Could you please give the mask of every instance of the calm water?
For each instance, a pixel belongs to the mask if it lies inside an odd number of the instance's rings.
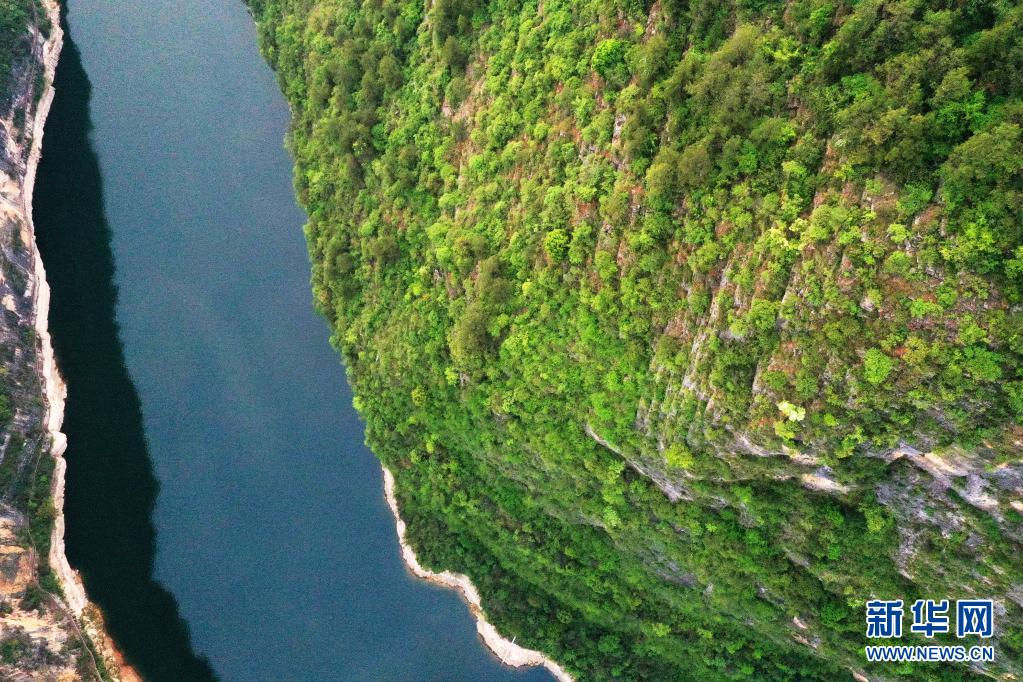
[[[257,51],[251,21],[240,3],[191,0],[69,0],[69,39],[58,73],[58,95],[47,131],[35,202],[40,245],[53,287],[52,329],[70,392],[65,429],[68,433],[67,551],[129,660],[149,679],[188,681],[218,676],[226,680],[546,679],[540,670],[521,673],[502,668],[480,645],[466,608],[455,594],[409,578],[400,561],[392,520],[382,498],[379,466],[365,446],[340,362],[327,344],[328,329],[311,309],[302,215],[292,202],[290,162],[282,147],[288,111]]]

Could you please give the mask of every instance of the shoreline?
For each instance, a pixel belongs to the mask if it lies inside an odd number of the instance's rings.
[[[64,41],[59,0],[41,0],[50,23],[50,34],[42,46],[42,62],[45,87],[40,96],[32,121],[32,134],[23,183],[24,214],[30,235],[30,245],[33,251],[33,294],[35,310],[34,328],[39,341],[45,402],[44,424],[50,440],[49,454],[55,460],[50,492],[55,514],[47,559],[50,568],[57,577],[63,593],[63,602],[74,620],[76,628],[80,626],[96,650],[96,654],[103,657],[108,671],[115,679],[129,682],[142,681],[135,670],[127,664],[105,629],[101,612],[88,599],[81,577],[70,565],[65,552],[64,490],[67,464],[63,456],[67,448],[67,436],[61,431],[68,388],[59,372],[48,326],[50,291],[45,269],[36,241],[33,208],[34,187],[39,163],[42,157],[42,147],[45,127],[55,95],[55,75]]]
[[[63,457],[67,444],[66,435],[61,432],[67,389],[59,373],[48,328],[50,292],[43,263],[35,239],[35,229],[32,210],[34,187],[38,165],[41,158],[44,129],[55,94],[54,81],[56,68],[63,45],[63,30],[60,24],[60,10],[55,0],[45,0],[41,3],[45,8],[51,24],[50,35],[42,47],[45,86],[34,115],[31,145],[27,162],[23,193],[25,202],[24,210],[31,236],[34,254],[35,300],[35,330],[39,338],[46,405],[45,422],[51,443],[50,455],[54,458],[55,467],[50,491],[55,511],[48,558],[51,568],[57,575],[65,594],[65,601],[75,617],[80,618],[88,602],[82,582],[70,567],[64,551],[64,522],[63,507],[66,463]]]
[[[393,475],[386,466],[382,466],[384,481],[384,493],[385,499],[394,517],[402,557],[407,569],[417,577],[438,585],[456,590],[467,604],[476,621],[476,629],[486,648],[505,665],[515,668],[543,666],[560,682],[574,682],[572,676],[558,664],[541,652],[525,648],[502,636],[493,624],[488,621],[482,606],[479,591],[466,575],[447,571],[437,573],[424,568],[419,562],[415,552],[406,540],[406,524],[401,517],[394,492],[395,481]]]

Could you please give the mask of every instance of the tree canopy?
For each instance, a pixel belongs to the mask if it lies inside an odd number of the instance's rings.
[[[1023,580],[1018,556],[1023,518],[1012,505],[1023,411],[1023,7],[1009,0],[661,0],[657,2],[477,0],[251,0],[266,52],[296,115],[289,142],[296,160],[296,190],[307,211],[314,297],[347,364],[371,447],[394,472],[411,539],[429,565],[466,572],[480,586],[488,613],[501,629],[590,679],[842,679],[869,667],[863,658],[863,603],[872,597],[993,596],[1004,605],[994,671],[1021,671],[1021,607],[1009,596]],[[961,463],[996,503],[993,513],[956,482],[937,491],[930,474],[902,455],[904,445]],[[980,669],[907,665],[897,673],[932,680],[966,679]]]

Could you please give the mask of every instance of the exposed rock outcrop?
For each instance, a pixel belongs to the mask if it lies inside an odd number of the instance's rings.
[[[541,652],[525,648],[502,636],[493,624],[488,621],[482,607],[480,594],[475,586],[467,576],[449,571],[435,572],[425,568],[420,564],[414,550],[408,543],[405,536],[405,524],[400,515],[394,490],[395,484],[393,475],[385,466],[383,470],[385,498],[394,516],[403,559],[408,569],[416,576],[436,584],[458,591],[468,605],[476,621],[478,634],[490,651],[505,664],[512,667],[545,666],[559,682],[572,682],[573,678],[559,665]]]

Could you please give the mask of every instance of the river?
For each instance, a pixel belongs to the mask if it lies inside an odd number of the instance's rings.
[[[241,3],[194,0],[70,0],[67,15],[69,38],[57,74],[57,97],[47,126],[34,206],[39,245],[52,287],[51,327],[59,363],[70,388],[64,431],[68,434],[67,553],[129,662],[151,680],[412,680],[549,679],[543,670],[515,671],[503,667],[482,648],[465,604],[453,593],[413,579],[402,566],[392,518],[382,498],[380,467],[366,447],[342,367],[328,344],[328,326],[312,312],[302,215],[292,199],[291,163],[283,147],[288,109],[256,47],[253,24]]]

